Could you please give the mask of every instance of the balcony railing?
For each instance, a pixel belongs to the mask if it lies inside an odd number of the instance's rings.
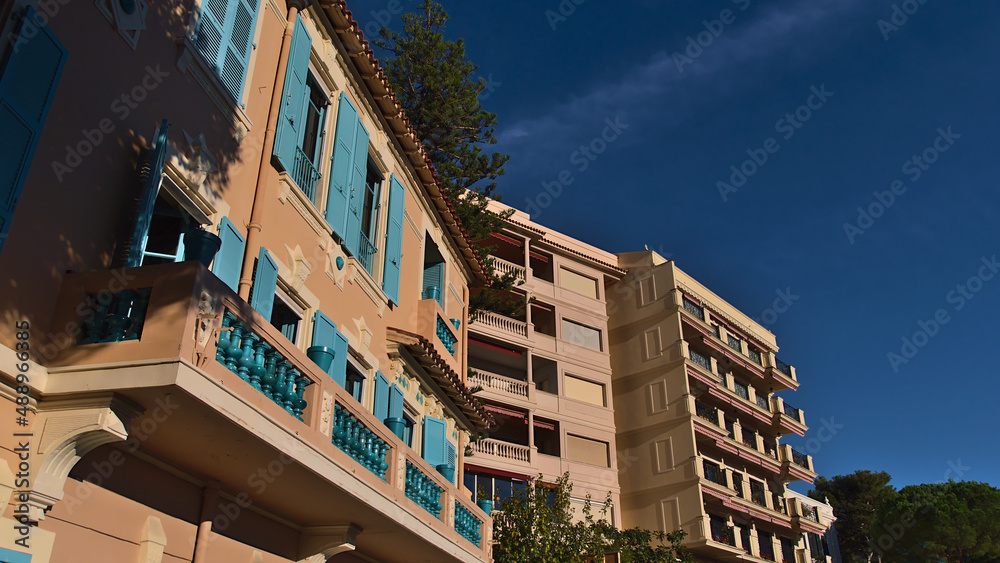
[[[792,460],[795,464],[808,470],[809,468],[808,456],[792,448]]]
[[[783,404],[784,410],[784,414],[797,421],[798,422],[802,422],[800,410],[792,406],[786,402]]]
[[[388,465],[385,460],[386,453],[390,449],[389,445],[357,418],[339,405],[335,405],[333,422],[332,443],[385,482]]]
[[[742,475],[734,472],[733,475],[733,487],[735,491],[740,498],[743,498],[744,494],[743,478]]]
[[[530,447],[494,439],[483,439],[473,443],[473,450],[476,452],[514,461],[530,463]]]
[[[711,372],[711,362],[708,356],[702,354],[693,349],[689,348],[689,355],[690,359],[710,372]]]
[[[748,357],[753,361],[759,365],[762,365],[762,360],[761,355],[759,351],[753,348],[748,348]]]
[[[735,393],[744,399],[749,401],[749,389],[747,385],[739,382],[734,382],[734,387]]]
[[[763,507],[767,507],[766,498],[765,492],[762,487],[757,487],[752,482],[751,489],[751,500],[753,503]]]
[[[455,349],[454,345],[458,340],[449,328],[447,323],[439,316],[437,319],[436,334],[438,338],[449,352],[453,355],[455,354]]]
[[[738,352],[742,352],[742,343],[740,339],[735,337],[731,334],[727,334],[727,345],[734,350]]]
[[[484,325],[509,333],[527,338],[527,323],[489,311],[480,311],[476,317],[475,321]]]
[[[764,396],[757,393],[756,398],[757,405],[763,409],[770,411],[769,400]]]
[[[241,323],[233,312],[226,311],[223,316],[222,325],[216,348],[216,360],[295,417],[302,421],[302,412],[307,406],[307,402],[304,398],[304,390],[311,382],[287,359],[278,352],[260,335],[247,324]]]
[[[141,335],[147,309],[151,288],[144,288],[135,290],[122,290],[115,293],[104,291],[88,296],[88,300],[92,305],[93,315],[86,319],[79,344],[118,342],[138,339]]]
[[[440,519],[442,506],[440,501],[443,489],[437,485],[417,467],[409,462],[406,463],[405,484],[404,490],[406,497],[412,500],[433,516]]]
[[[775,555],[772,540],[770,535],[761,535],[758,537],[759,557],[767,561],[775,561]]]
[[[474,369],[470,374],[468,380],[471,385],[478,385],[484,388],[508,393],[517,396],[527,398],[529,391],[529,386],[527,382],[488,372],[482,370]]]
[[[687,297],[685,295],[682,299],[683,303],[683,307],[688,311],[703,321],[705,318],[704,308],[691,300]]]
[[[743,444],[757,451],[757,438],[756,434],[752,431],[744,428],[742,431],[742,440]]]
[[[305,154],[300,147],[296,147],[295,159],[291,173],[292,178],[309,200],[316,204],[316,185],[320,177],[320,173],[312,162]]]
[[[369,274],[373,275],[374,257],[377,251],[376,246],[370,242],[367,235],[361,231],[359,239],[359,254],[357,258],[364,268]]]
[[[455,506],[455,519],[454,526],[456,531],[463,537],[478,547],[480,547],[481,538],[480,529],[482,522],[469,510],[460,503],[456,501]]]
[[[726,544],[731,546],[735,546],[735,531],[733,526],[723,524],[713,519],[711,525],[712,540],[717,542]]]
[[[696,401],[695,405],[696,415],[717,425],[719,425],[719,412],[716,408],[708,406]]]
[[[526,279],[524,267],[496,257],[492,257],[494,268],[500,276],[505,276],[513,272],[518,280],[523,281]]]
[[[791,376],[791,370],[790,366],[786,363],[775,357],[775,369],[776,369],[786,375]]]

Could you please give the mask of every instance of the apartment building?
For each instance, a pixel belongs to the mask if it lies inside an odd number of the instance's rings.
[[[628,274],[607,290],[617,448],[620,458],[631,462],[620,470],[622,525],[670,531],[681,528],[688,534],[685,543],[701,561],[776,561],[806,563],[811,560],[829,561],[807,545],[808,534],[822,535],[829,525],[825,516],[799,497],[788,495],[787,484],[793,481],[812,482],[816,475],[811,458],[780,442],[783,435],[803,435],[807,429],[803,412],[777,394],[794,390],[800,385],[795,368],[779,360],[775,336],[680,269],[675,263],[649,251],[618,254],[619,264]]]
[[[502,232],[492,235],[494,265],[500,273],[515,272],[523,283],[516,288],[517,296],[531,300],[520,319],[489,312],[479,315],[469,326],[469,364],[473,371],[468,384],[483,388],[477,394],[496,421],[486,437],[472,443],[473,456],[466,460],[465,485],[502,501],[528,480],[538,477],[550,483],[567,471],[572,479],[574,503],[579,508],[589,495],[600,505],[610,492],[614,509],[605,517],[620,523],[618,473],[611,391],[611,366],[605,286],[623,276],[615,256],[533,222],[524,212],[514,211]],[[499,212],[511,209],[496,202],[493,209]]]
[[[150,0],[0,1],[0,144],[0,389],[2,397],[0,562],[162,562],[488,562],[491,522],[461,485],[468,436],[495,424],[466,386],[469,294],[485,280],[482,268],[377,62],[343,1]]]
[[[810,531],[804,533],[803,544],[806,551],[803,558],[808,562],[813,561],[835,563],[842,563],[842,559],[835,525],[836,519],[833,512],[833,508],[829,501],[820,502],[796,491],[789,490],[786,495],[789,499],[793,498],[798,500],[801,504],[806,517],[817,522],[822,521],[827,528],[825,532],[821,534]]]

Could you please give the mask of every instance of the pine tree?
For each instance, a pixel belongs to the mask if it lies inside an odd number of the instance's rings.
[[[423,0],[415,12],[403,14],[402,34],[383,26],[373,44],[384,51],[383,66],[403,109],[434,166],[445,192],[454,206],[459,220],[475,244],[475,250],[486,266],[489,283],[470,299],[469,318],[473,320],[480,310],[489,310],[513,316],[523,310],[525,300],[514,298],[510,291],[518,282],[516,274],[498,276],[489,255],[494,248],[489,243],[491,233],[499,232],[509,214],[498,214],[486,209],[490,199],[501,200],[496,181],[502,174],[510,155],[484,150],[484,146],[495,144],[496,115],[483,109],[478,98],[487,85],[486,79],[473,77],[478,67],[467,59],[463,40],[448,41],[443,34],[449,16],[441,5],[430,0]]]

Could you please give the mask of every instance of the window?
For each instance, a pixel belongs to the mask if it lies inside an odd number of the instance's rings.
[[[257,12],[257,2],[249,0],[203,0],[194,42],[198,50],[214,70],[233,99],[239,101],[241,97],[251,52]]]
[[[573,271],[562,267],[560,270],[560,286],[576,293],[595,299],[599,299],[599,291],[596,279]]]
[[[405,425],[403,440],[408,446],[413,447],[413,443],[414,429],[416,425],[416,415],[411,414],[408,410],[404,410],[403,417]]]
[[[731,334],[727,334],[727,342],[729,346],[733,349],[737,351],[742,351],[742,343],[740,339],[736,337]]]
[[[502,509],[502,504],[509,498],[519,493],[523,494],[527,488],[527,480],[515,477],[503,476],[471,471],[465,471],[463,483],[473,494],[473,498],[479,499],[479,489],[482,488],[485,495],[492,499],[497,500],[498,504],[495,508]]]
[[[601,331],[588,326],[577,323],[564,318],[562,321],[562,337],[565,341],[598,351],[602,351],[602,344]]]
[[[445,266],[444,258],[436,245],[428,234],[425,238],[424,265],[422,280],[422,292],[421,297],[424,299],[435,299],[443,307],[444,302],[443,297]]]
[[[610,467],[610,450],[609,443],[569,434],[567,436],[567,457],[572,461],[605,467]]]
[[[141,265],[149,265],[184,261],[184,236],[186,232],[197,227],[195,220],[167,194],[161,192],[156,198],[145,239],[141,244]]]
[[[293,344],[298,344],[298,339],[302,315],[300,311],[280,294],[280,292],[276,292],[272,308],[271,321],[272,326],[276,328]]]
[[[373,274],[374,258],[378,248],[373,242],[376,238],[378,223],[378,217],[380,186],[383,178],[381,173],[369,158],[367,169],[360,220],[360,238],[358,259],[369,274]]]
[[[364,374],[356,367],[352,364],[348,363],[346,377],[346,386],[345,388],[351,396],[360,403],[363,403],[364,397],[363,393],[365,378]]]
[[[566,397],[590,403],[602,407],[607,406],[604,385],[574,376],[566,374],[564,387]]]

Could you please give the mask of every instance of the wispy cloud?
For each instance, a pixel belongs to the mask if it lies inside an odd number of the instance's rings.
[[[591,128],[605,117],[628,112],[629,108],[661,108],[679,116],[678,107],[694,100],[702,100],[709,95],[718,95],[739,71],[752,63],[765,64],[780,60],[782,65],[796,64],[807,60],[819,49],[830,47],[831,32],[841,28],[846,17],[858,17],[870,8],[861,0],[794,0],[777,5],[763,6],[750,5],[744,13],[734,6],[737,20],[729,26],[680,71],[673,53],[685,54],[686,38],[651,56],[644,62],[626,71],[617,82],[596,85],[584,94],[572,96],[539,115],[515,123],[501,130],[498,136],[499,149],[514,154],[530,169],[533,162],[545,162],[551,150],[563,152],[585,137],[592,136]],[[695,37],[705,29],[700,25],[689,32],[689,37]]]

